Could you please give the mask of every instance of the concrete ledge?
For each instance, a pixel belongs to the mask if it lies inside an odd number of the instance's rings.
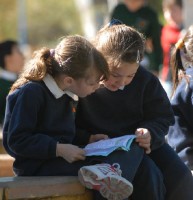
[[[14,160],[15,159],[10,156],[6,154],[0,154],[0,177],[13,176],[14,176],[12,168]]]
[[[2,134],[0,129],[0,154],[2,154],[6,153],[5,148],[4,150],[2,139]]]
[[[37,199],[41,198],[46,199],[58,199],[63,200],[61,199],[67,200],[67,199],[71,200],[75,199],[84,200],[92,200],[92,192],[89,190],[85,189],[85,187],[80,184],[77,178],[78,177],[70,177],[62,176],[64,177],[52,176],[54,177],[51,176],[47,177],[8,177],[0,178],[0,200],[4,200],[29,199]]]

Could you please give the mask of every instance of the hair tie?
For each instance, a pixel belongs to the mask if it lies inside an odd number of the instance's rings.
[[[176,49],[182,49],[182,48],[184,45],[184,40],[183,39],[179,39],[177,43],[175,45]]]
[[[66,64],[72,61],[71,60],[72,57],[67,58],[65,61],[60,61],[59,59],[59,63],[58,61],[60,67],[65,67]]]
[[[110,21],[109,26],[110,27],[114,25],[119,25],[123,24],[123,22],[117,19],[114,19],[114,18]]]
[[[54,57],[55,53],[55,49],[50,49],[50,56],[53,57]]]

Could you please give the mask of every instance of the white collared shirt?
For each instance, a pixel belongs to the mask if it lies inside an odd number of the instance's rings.
[[[50,91],[55,97],[57,99],[61,97],[65,94],[66,94],[74,100],[74,101],[78,101],[78,96],[73,93],[69,91],[64,91],[60,89],[55,81],[51,75],[47,74],[43,79],[44,82],[46,86],[47,86]]]
[[[8,81],[15,81],[17,78],[17,74],[12,72],[10,72],[1,68],[0,69],[0,78],[4,79]]]

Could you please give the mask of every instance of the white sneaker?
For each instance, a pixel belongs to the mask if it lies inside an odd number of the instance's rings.
[[[133,187],[131,183],[121,176],[121,172],[119,164],[112,164],[114,165],[106,164],[95,164],[97,165],[85,166],[79,169],[78,175],[80,182],[86,187],[90,189],[98,190],[101,194],[101,195],[109,200],[122,200],[129,197],[132,193],[133,191]]]

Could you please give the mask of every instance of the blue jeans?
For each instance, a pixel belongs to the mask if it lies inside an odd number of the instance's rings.
[[[150,157],[160,169],[163,175],[165,187],[166,187],[166,200],[193,200],[193,180],[192,175],[190,171],[185,165],[174,151],[168,144],[164,144],[163,146],[156,150],[152,151],[153,152],[149,155]]]

